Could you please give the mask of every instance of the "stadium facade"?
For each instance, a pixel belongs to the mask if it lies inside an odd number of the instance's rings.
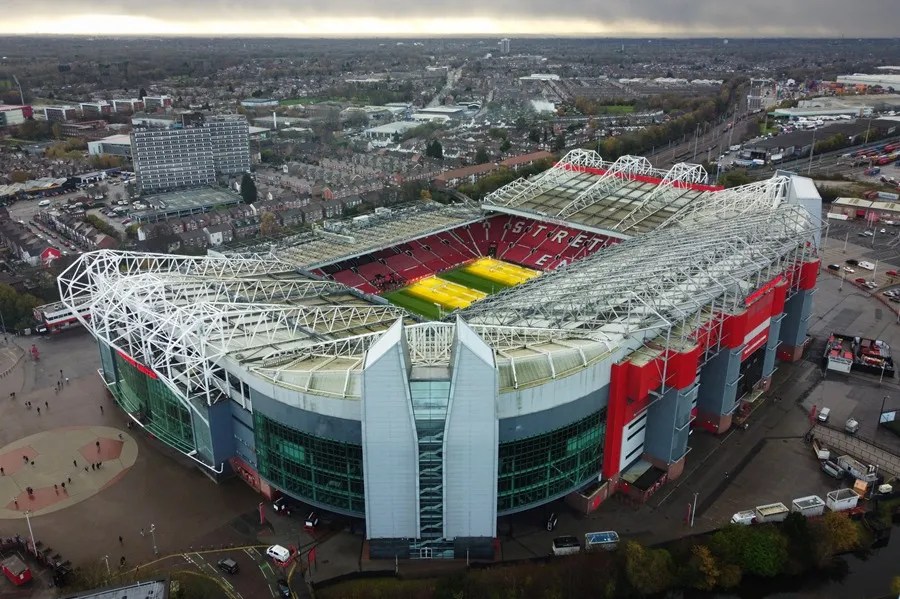
[[[510,184],[487,197],[481,206],[426,204],[286,240],[258,251],[193,257],[102,251],[84,255],[59,278],[62,296],[98,340],[104,381],[122,408],[138,424],[215,476],[239,475],[265,495],[283,494],[320,508],[365,519],[371,557],[492,557],[498,517],[565,498],[587,512],[616,491],[643,497],[681,474],[689,453],[691,428],[723,434],[735,414],[765,393],[778,360],[797,360],[804,347],[818,267],[821,200],[810,180],[785,172],[763,182],[726,190],[710,186],[701,167],[680,164],[662,173],[642,158],[626,156],[610,164],[592,152],[574,151],[543,174]],[[430,321],[384,300],[384,292],[485,256],[541,271],[540,275]]]

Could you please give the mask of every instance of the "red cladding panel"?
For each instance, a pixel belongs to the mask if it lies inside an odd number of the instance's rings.
[[[701,350],[700,346],[696,345],[691,349],[686,352],[674,353],[669,361],[667,374],[669,379],[668,385],[679,389],[684,389],[690,386],[696,378]]]
[[[820,265],[820,260],[815,260],[815,261],[803,263],[800,269],[799,289],[804,290],[810,290],[815,288]]]
[[[608,479],[618,474],[621,455],[623,432],[626,420],[625,416],[626,410],[626,388],[629,366],[628,362],[613,364],[611,368],[610,388],[607,411],[607,422],[604,449],[603,474],[604,478]]]
[[[771,307],[774,300],[774,293],[769,293],[760,298],[752,305],[747,309],[746,326],[747,333],[750,333],[771,316]]]
[[[788,286],[786,282],[782,282],[773,289],[773,295],[771,315],[776,316],[780,314],[784,311]]]
[[[747,322],[748,312],[744,311],[739,314],[735,314],[727,315],[723,325],[723,336],[722,343],[725,347],[734,348],[741,346],[744,342],[745,337],[748,331]]]
[[[628,390],[627,397],[637,406],[634,411],[635,414],[646,403],[645,401],[650,391],[658,388],[662,382],[662,372],[663,366],[661,358],[658,357],[639,367],[629,363],[628,376]]]

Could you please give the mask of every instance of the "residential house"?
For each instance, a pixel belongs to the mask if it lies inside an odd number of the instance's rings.
[[[233,238],[233,231],[230,224],[215,224],[205,227],[204,231],[207,235],[209,246],[214,247],[218,247],[224,244],[231,242]]]
[[[300,209],[303,214],[304,223],[314,223],[321,222],[325,218],[323,209],[320,204],[316,203],[300,208]]]
[[[304,221],[304,213],[302,208],[292,208],[284,211],[280,213],[282,225],[289,228],[301,225]]]
[[[521,169],[532,165],[536,162],[554,159],[554,154],[546,151],[538,151],[531,153],[510,157],[500,162],[501,166],[517,171]]]
[[[245,239],[257,236],[259,233],[260,228],[259,223],[259,217],[254,216],[233,221],[234,238],[239,239]]]
[[[209,243],[207,235],[203,230],[189,230],[178,235],[183,250],[193,249],[195,250],[208,248]]]

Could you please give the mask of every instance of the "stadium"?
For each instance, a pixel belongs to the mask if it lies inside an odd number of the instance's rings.
[[[821,200],[811,180],[785,172],[761,182],[724,190],[708,184],[703,168],[685,163],[660,172],[644,158],[627,156],[610,163],[591,151],[575,150],[542,174],[516,181],[487,196],[481,204],[425,202],[339,223],[246,251],[196,257],[105,251],[85,254],[59,277],[62,299],[98,340],[104,383],[134,423],[191,459],[212,478],[238,475],[267,497],[284,495],[320,509],[365,519],[369,553],[374,558],[493,556],[498,518],[564,498],[572,507],[589,513],[615,492],[642,499],[681,474],[689,453],[692,428],[723,434],[736,412],[752,405],[767,388],[777,360],[798,360],[804,347],[818,269]]]

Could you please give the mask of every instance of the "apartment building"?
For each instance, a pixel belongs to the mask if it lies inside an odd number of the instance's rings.
[[[250,170],[249,129],[246,119],[240,115],[224,115],[208,117],[195,122],[190,126],[162,128],[149,127],[135,130],[132,134],[132,151],[138,187],[142,194],[189,187],[205,186],[215,184],[217,175],[237,175]]]

